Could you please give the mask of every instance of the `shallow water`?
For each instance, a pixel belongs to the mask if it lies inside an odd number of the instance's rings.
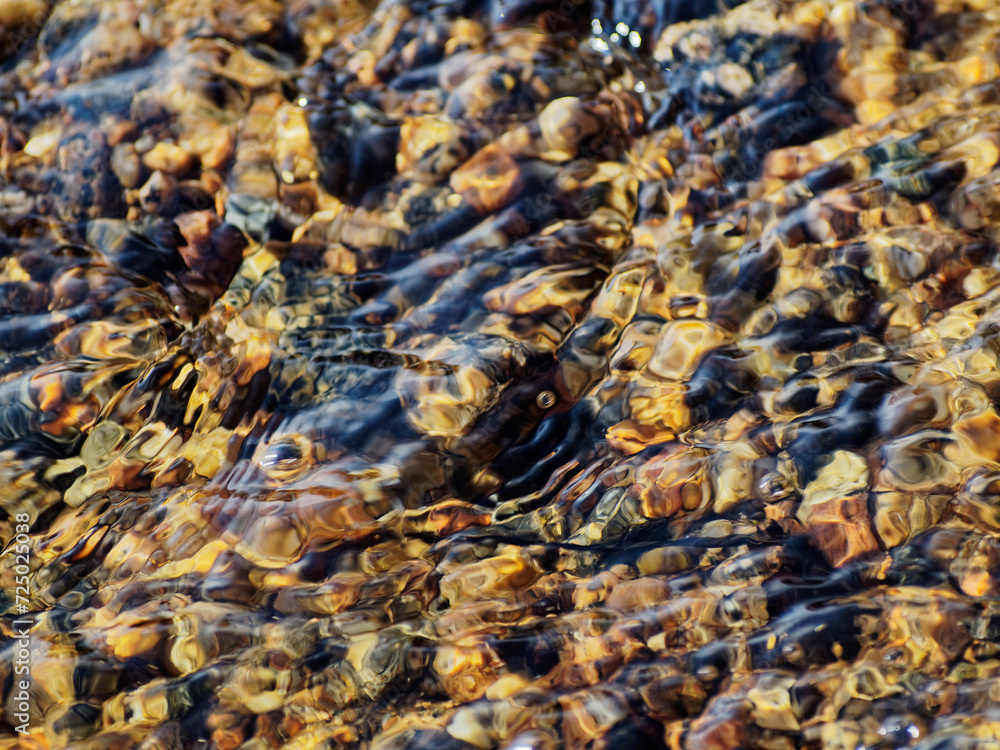
[[[989,2],[751,0],[745,3],[383,2],[172,0],[0,4],[0,506],[2,748],[620,748],[989,748],[999,746],[1000,530],[1000,277],[995,220],[1000,214],[1000,12]]]

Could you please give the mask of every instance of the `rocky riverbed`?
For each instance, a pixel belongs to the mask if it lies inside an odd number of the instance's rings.
[[[1000,10],[990,0],[639,0],[382,0],[0,0],[0,613],[0,747],[446,750],[1000,748],[1000,257]]]

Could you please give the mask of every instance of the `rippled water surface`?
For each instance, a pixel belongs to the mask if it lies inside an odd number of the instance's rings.
[[[991,0],[492,0],[68,0],[0,0],[0,581],[0,747],[443,750],[1000,748],[1000,11]]]

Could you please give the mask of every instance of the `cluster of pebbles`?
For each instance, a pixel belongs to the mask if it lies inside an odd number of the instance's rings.
[[[1000,747],[1000,256],[1000,13],[989,0],[761,0],[737,1],[437,0],[0,0],[0,536],[8,549],[0,563],[0,747],[451,750],[977,748]],[[30,735],[16,734],[15,624],[30,619]],[[15,517],[31,524],[28,613],[16,608]]]

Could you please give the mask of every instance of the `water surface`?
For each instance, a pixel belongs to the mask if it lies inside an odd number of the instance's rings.
[[[754,0],[744,3],[356,2],[185,0],[44,3],[0,2],[0,458],[3,558],[0,746],[23,748],[622,748],[996,748],[1000,454],[1000,282],[995,221],[1000,209],[1000,18],[990,2]],[[29,633],[29,721],[20,720],[18,656]]]

